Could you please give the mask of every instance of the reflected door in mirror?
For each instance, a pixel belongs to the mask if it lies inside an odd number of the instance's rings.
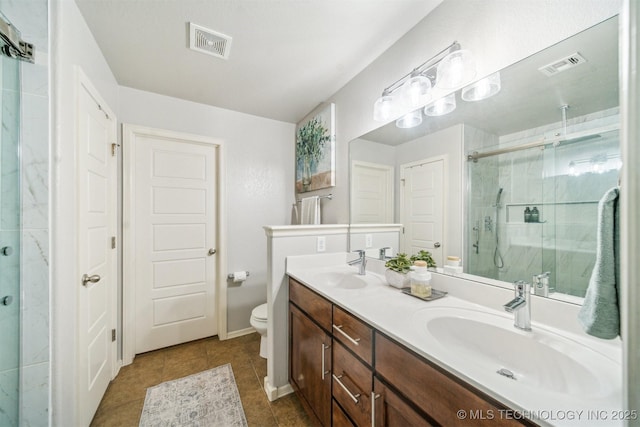
[[[401,165],[402,186],[401,222],[405,227],[402,251],[409,254],[415,254],[422,250],[430,251],[438,267],[443,265],[443,254],[444,204],[444,186],[445,158],[437,157]]]
[[[352,222],[359,223],[378,224],[393,223],[393,190],[394,168],[391,166],[374,163],[357,161],[353,161],[351,168],[351,208]]]

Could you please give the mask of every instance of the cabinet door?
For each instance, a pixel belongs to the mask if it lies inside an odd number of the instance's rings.
[[[291,349],[290,358],[290,379],[307,407],[317,418],[321,425],[329,426],[331,422],[331,338],[318,326],[294,305],[290,304],[290,344]]]
[[[375,377],[374,382],[374,417],[376,427],[404,427],[408,426],[417,427],[427,427],[434,426],[429,421],[416,411],[399,396],[395,392],[388,388],[379,380]]]
[[[344,412],[336,402],[335,399],[332,403],[332,410],[333,416],[332,423],[332,427],[355,427],[354,425]]]

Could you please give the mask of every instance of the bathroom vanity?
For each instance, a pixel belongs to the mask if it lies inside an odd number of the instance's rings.
[[[513,329],[513,317],[451,295],[429,303],[408,296],[386,284],[381,274],[369,271],[360,276],[354,266],[340,265],[297,268],[289,256],[288,263],[289,306],[290,382],[309,414],[318,425],[329,426],[443,425],[448,426],[579,425],[587,420],[587,410],[598,410],[614,414],[620,401],[621,371],[616,348],[597,348],[570,333],[555,336],[556,331],[533,321],[533,333]],[[612,419],[596,420],[588,425],[621,425]],[[435,279],[436,284],[450,290],[447,276]],[[533,317],[547,309],[539,305]],[[557,418],[576,415],[574,420]],[[511,296],[507,293],[495,299]]]
[[[506,413],[509,409],[462,381],[454,377],[354,316],[293,279],[289,279],[290,298],[291,382],[308,412],[322,426],[370,426],[403,425],[420,426],[443,425],[469,425],[469,420],[458,411],[463,410],[475,417],[474,425],[510,426],[515,425],[535,425],[525,419],[500,418],[497,414]]]

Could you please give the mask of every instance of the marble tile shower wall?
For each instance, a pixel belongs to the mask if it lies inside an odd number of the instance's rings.
[[[529,280],[532,275],[547,271],[551,271],[551,280],[556,286],[558,291],[569,295],[583,296],[595,261],[597,204],[602,195],[616,183],[618,171],[614,170],[602,173],[588,173],[576,176],[567,173],[567,166],[571,160],[591,152],[606,152],[619,155],[618,140],[603,142],[586,142],[559,147],[554,150],[529,149],[500,156],[499,175],[500,186],[505,188],[504,205],[508,207],[505,211],[500,239],[502,243],[505,268],[499,270],[499,279],[509,281],[521,279]],[[570,133],[619,123],[618,107],[567,121],[567,132]],[[519,145],[537,139],[542,135],[550,137],[562,131],[561,122],[547,126],[533,129],[500,138],[500,145]],[[524,224],[523,213],[525,206],[538,206],[541,224]]]
[[[48,181],[49,147],[48,12],[48,0],[0,0],[0,10],[21,33],[23,39],[35,45],[36,53],[36,64],[21,62],[21,192],[21,219],[22,223],[20,272],[21,280],[20,422],[20,426],[47,426],[49,422],[48,408],[50,359],[49,354],[49,240],[50,232],[48,222],[49,194]]]
[[[2,126],[0,132],[0,189],[0,247],[4,248],[0,256],[0,298],[12,298],[8,305],[0,304],[0,330],[2,334],[2,343],[0,350],[0,425],[17,425],[19,401],[18,397],[20,334],[20,184],[19,150],[19,121],[20,115],[19,62],[5,56],[0,56],[0,81],[2,82],[0,96]]]
[[[495,246],[495,217],[496,211],[494,205],[498,189],[497,156],[480,159],[475,163],[467,162],[468,190],[467,202],[468,206],[467,232],[468,240],[466,259],[462,260],[470,273],[486,277],[497,278],[498,270],[494,262]],[[465,124],[464,129],[464,139],[465,155],[474,151],[481,151],[498,144],[498,137]],[[471,246],[477,242],[478,248]]]

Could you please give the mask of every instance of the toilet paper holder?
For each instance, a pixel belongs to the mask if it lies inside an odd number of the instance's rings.
[[[230,280],[235,280],[235,271],[234,273],[230,273],[227,275],[227,279]],[[246,277],[249,277],[250,274],[249,271],[245,271]]]

